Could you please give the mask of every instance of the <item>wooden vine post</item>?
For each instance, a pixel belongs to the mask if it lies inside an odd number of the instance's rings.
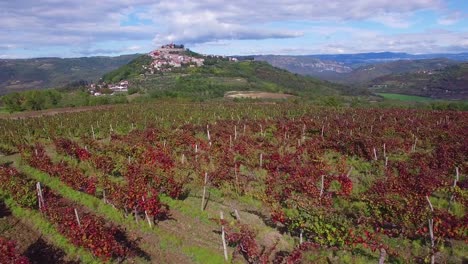
[[[74,208],[75,215],[76,219],[77,222],[79,227],[81,228],[81,224],[79,216],[76,208]]]
[[[97,139],[95,137],[95,133],[93,125],[91,125],[91,128],[93,140]]]
[[[41,211],[45,208],[45,204],[43,196],[42,189],[39,181],[36,185],[37,194],[38,198],[38,202],[39,208]]]
[[[323,195],[324,189],[324,175],[322,175],[321,178],[321,182],[320,195],[320,199]]]
[[[434,264],[435,262],[435,258],[434,251],[435,245],[434,230],[433,232],[434,222],[432,216],[432,212],[433,214],[434,210],[433,206],[429,198],[429,196],[426,196],[427,201],[428,201],[431,212],[431,216],[428,220],[429,233],[431,241],[431,264]]]
[[[201,206],[201,211],[204,211],[205,204],[206,190],[208,178],[207,172],[205,172],[204,182],[203,189],[202,199]]]
[[[380,248],[380,253],[379,264],[384,264],[386,256],[386,250],[384,248]]]
[[[453,188],[455,188],[459,180],[459,169],[457,166],[455,169],[456,174],[455,177],[453,184]],[[454,200],[454,194],[452,194],[450,198],[449,205],[449,207]]]
[[[223,248],[225,261],[228,261],[227,242],[226,244],[225,232],[223,223],[221,223],[221,232]],[[220,211],[220,218],[222,222],[224,219],[223,213],[224,212]]]
[[[150,228],[152,228],[152,224],[149,216],[147,212],[147,210],[143,211],[145,212],[145,216],[149,225]],[[145,201],[144,196],[143,195],[142,200],[144,203]]]

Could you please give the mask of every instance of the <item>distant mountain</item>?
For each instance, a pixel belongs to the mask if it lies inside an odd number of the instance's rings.
[[[324,79],[340,83],[353,84],[363,84],[383,76],[394,74],[414,73],[415,72],[439,70],[449,66],[458,64],[459,62],[443,58],[441,59],[408,60],[391,61],[383,63],[371,64],[359,67],[348,73],[331,75]]]
[[[350,67],[355,68],[365,65],[370,64],[382,63],[386,62],[402,60],[419,60],[428,59],[443,58],[462,62],[464,61],[468,61],[468,53],[462,53],[454,54],[448,53],[426,54],[417,54],[417,55],[405,53],[383,52],[378,53],[369,53],[347,54],[332,54],[316,55],[312,55],[306,56],[313,58],[322,60],[335,61],[341,63]]]
[[[0,95],[15,91],[48,88],[57,88],[69,85],[70,83],[82,81],[94,81],[98,79],[105,73],[124,65],[133,59],[139,56],[137,53],[132,55],[124,55],[116,57],[95,57],[73,58],[46,58],[24,59],[0,59]]]
[[[438,70],[426,70],[410,73],[392,74],[376,78],[369,83],[370,89],[375,92],[393,93],[422,96],[440,99],[457,99],[468,100],[468,63],[461,63]]]
[[[335,82],[350,84],[366,82],[374,78],[388,74],[414,71],[425,69],[438,69],[445,65],[446,66],[452,65],[456,62],[461,62],[468,61],[468,53],[452,54],[427,54],[415,55],[404,53],[381,52],[383,53],[338,54],[312,55],[295,56],[275,55],[261,55],[251,56],[256,60],[265,61],[277,67],[288,70],[294,73],[311,76],[330,81]],[[370,73],[369,71],[372,67],[376,68]],[[421,60],[429,60],[426,62],[421,62]],[[384,64],[384,66],[376,66],[380,64]],[[440,62],[442,66],[436,65]],[[435,60],[435,65],[431,60]]]
[[[255,56],[254,59],[258,61],[263,61],[267,62],[272,65],[279,68],[286,69],[292,72],[304,75],[313,75],[317,77],[321,76],[325,76],[328,72],[337,73],[348,73],[352,71],[351,67],[347,66],[343,63],[331,60],[325,60],[314,58],[307,56],[287,56],[265,55],[260,56]]]

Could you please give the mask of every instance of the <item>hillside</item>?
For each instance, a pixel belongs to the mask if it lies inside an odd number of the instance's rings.
[[[400,74],[420,72],[438,70],[459,63],[455,61],[442,58],[436,58],[438,59],[416,60],[401,60],[368,65],[359,67],[348,73],[332,76],[328,80],[341,83],[354,84],[360,84],[368,82],[380,77],[393,74]]]
[[[62,87],[81,80],[86,81],[95,81],[105,73],[124,65],[139,55],[135,54],[131,55],[126,55],[115,57],[95,57],[73,58],[46,58],[24,59],[4,59],[0,60],[0,94],[5,94],[11,92],[56,87]]]
[[[195,99],[206,99],[222,97],[229,91],[259,91],[285,93],[306,97],[338,95],[365,94],[363,90],[351,90],[344,86],[292,73],[272,66],[266,62],[252,61],[243,61],[239,62],[220,57],[205,57],[205,64],[201,67],[183,67],[175,68],[171,71],[151,73],[147,70],[150,60],[148,55],[144,55],[121,67],[103,76],[103,80],[117,82],[125,79],[129,81],[129,87],[136,89],[153,97],[187,97]]]
[[[272,65],[279,68],[285,69],[294,73],[305,75],[314,76],[314,77],[328,79],[325,77],[334,73],[339,75],[340,74],[348,73],[352,71],[352,68],[342,63],[330,60],[323,60],[312,57],[306,56],[285,56],[265,55],[260,56],[254,56],[255,60],[259,61],[263,61],[267,62]]]
[[[369,85],[373,91],[384,93],[394,93],[421,96],[442,99],[468,99],[468,63],[460,63],[462,64],[453,65],[440,70],[432,71],[423,71],[415,73],[393,74],[380,77],[372,81]]]
[[[427,70],[435,70],[459,63],[458,61],[443,57],[426,59],[412,59],[408,54],[390,53],[377,53],[375,54],[325,55],[297,56],[279,56],[273,55],[257,56],[253,57],[258,61],[265,61],[276,67],[284,69],[298,74],[310,76],[333,82],[345,84],[361,84],[372,80],[379,77],[391,74],[397,74]],[[460,60],[464,57],[458,57]]]

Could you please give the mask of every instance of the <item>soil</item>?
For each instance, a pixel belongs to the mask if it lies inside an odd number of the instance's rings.
[[[287,99],[295,96],[288,94],[275,93],[265,92],[256,92],[250,91],[242,92],[238,92],[232,91],[234,92],[227,92],[225,95],[226,98],[232,98],[232,99],[237,98],[241,98],[260,99]]]

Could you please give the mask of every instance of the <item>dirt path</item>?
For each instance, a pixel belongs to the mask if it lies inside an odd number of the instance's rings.
[[[261,99],[286,99],[290,98],[295,97],[297,97],[289,94],[275,93],[268,92],[250,91],[231,91],[225,93],[224,97],[233,99],[234,98],[240,98]]]
[[[96,106],[74,107],[64,108],[50,109],[37,111],[19,112],[20,113],[4,114],[0,113],[0,119],[21,119],[33,117],[50,116],[63,113],[70,113],[87,111],[106,110],[110,109],[116,106],[117,105],[101,105],[100,106]]]

